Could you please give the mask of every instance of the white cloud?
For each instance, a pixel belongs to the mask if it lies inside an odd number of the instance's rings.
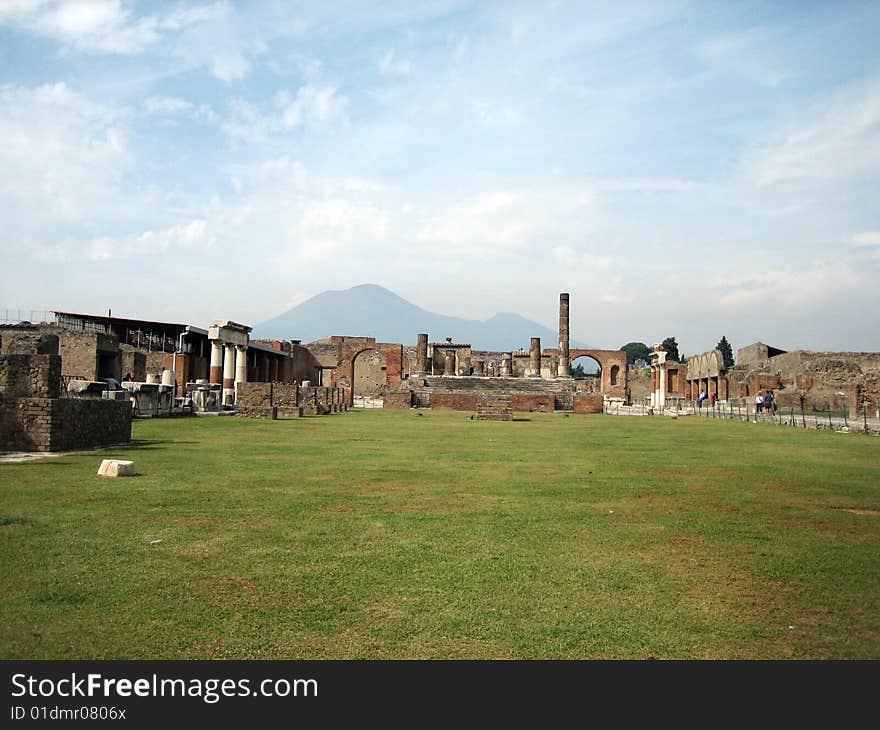
[[[850,241],[851,245],[858,248],[871,248],[880,247],[880,231],[865,231],[853,235]]]
[[[0,137],[4,142],[0,147],[0,166],[4,171],[0,184],[0,200],[7,223],[14,220],[28,227],[39,226],[46,217],[61,221],[87,220],[94,217],[97,211],[118,206],[114,190],[131,164],[125,113],[120,109],[90,101],[63,83],[56,83],[29,88],[7,85],[0,88]]]
[[[167,253],[170,249],[177,249],[195,251],[205,251],[211,247],[214,239],[205,220],[194,220],[184,224],[180,224],[156,231],[151,230],[119,237],[104,236],[93,239],[86,247],[86,256],[95,261],[107,261],[134,256],[150,256]]]
[[[804,118],[786,127],[750,151],[745,158],[747,172],[757,185],[763,187],[792,183],[797,184],[818,185],[863,179],[875,179],[880,165],[880,78],[875,77],[867,82],[856,84],[828,99],[824,99]]]
[[[300,128],[315,132],[321,132],[333,126],[347,121],[346,111],[347,99],[338,93],[334,86],[318,87],[308,85],[298,88],[295,99],[285,90],[275,95],[272,107],[259,107],[240,99],[230,101],[230,112],[222,125],[223,130],[232,140],[249,143],[262,143],[274,136]]]
[[[319,88],[312,86],[303,86],[298,90],[296,99],[284,109],[283,118],[283,127],[288,130],[293,129],[301,125],[306,125],[314,129],[319,129],[345,119],[345,112],[347,104],[347,99],[337,93],[336,87],[326,86]]]
[[[147,114],[159,116],[183,116],[197,121],[212,122],[220,121],[218,115],[208,105],[196,105],[184,99],[174,97],[152,96],[146,98],[143,103],[143,109]]]
[[[392,75],[408,76],[411,71],[411,62],[408,60],[395,58],[395,52],[393,49],[388,51],[380,57],[377,63],[377,67],[381,74]]]
[[[20,0],[16,2],[6,2],[0,5],[0,22],[35,35],[49,38],[79,50],[106,53],[127,54],[138,53],[158,40],[157,19],[151,16],[138,18],[119,0],[35,0],[27,3]]]

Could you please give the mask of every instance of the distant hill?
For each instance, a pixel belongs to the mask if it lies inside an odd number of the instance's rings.
[[[504,350],[529,349],[530,337],[540,337],[542,349],[557,347],[557,332],[514,313],[499,313],[484,322],[442,315],[420,308],[381,286],[365,284],[347,290],[323,292],[280,315],[255,327],[251,337],[269,339],[298,339],[306,343],[334,335],[371,336],[380,342],[396,342],[415,345],[417,333],[428,333],[430,341],[442,341],[449,336],[455,342],[472,344],[476,350]],[[572,340],[571,347],[586,347]]]

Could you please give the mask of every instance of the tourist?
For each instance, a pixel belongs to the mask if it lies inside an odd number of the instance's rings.
[[[761,414],[763,407],[763,395],[759,392],[755,398],[755,403],[756,413]]]
[[[713,392],[709,398],[710,402],[710,406],[714,408],[714,407],[716,403],[717,397],[716,393]]]
[[[763,402],[764,410],[769,413],[775,412],[775,406],[774,397],[772,391],[768,389],[764,395]]]
[[[130,373],[126,373],[126,374],[123,379],[123,382],[132,382],[132,377]]]

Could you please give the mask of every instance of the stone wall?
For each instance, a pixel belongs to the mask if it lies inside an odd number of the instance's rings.
[[[851,417],[864,416],[880,418],[880,376],[872,375],[864,378],[863,382],[850,386],[848,397],[848,406]]]
[[[123,379],[126,374],[130,374],[134,382],[146,382],[147,362],[146,353],[130,345],[120,344],[121,371]]]
[[[0,355],[0,394],[8,398],[58,398],[61,394],[61,377],[62,361],[59,355],[18,355]]]

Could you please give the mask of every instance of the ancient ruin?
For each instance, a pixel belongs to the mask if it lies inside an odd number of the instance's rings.
[[[73,398],[63,397],[62,378],[62,357],[59,353],[59,341],[56,335],[43,332],[38,327],[24,325],[0,328],[0,451],[57,451],[93,448],[130,442],[132,410],[127,400],[93,397]]]
[[[396,409],[422,408],[471,412],[477,419],[510,420],[514,412],[600,413],[642,404],[643,412],[686,412],[703,391],[714,405],[743,405],[761,391],[772,390],[781,408],[847,409],[851,417],[880,417],[880,353],[819,353],[801,350],[789,352],[758,342],[738,351],[737,365],[726,369],[721,351],[712,349],[681,363],[670,360],[660,344],[653,347],[651,362],[629,369],[625,351],[570,348],[570,294],[560,293],[558,347],[542,349],[540,337],[530,337],[528,349],[489,352],[448,338],[432,341],[427,333],[417,333],[414,345],[380,342],[372,337],[335,335],[315,342],[250,340],[251,326],[220,319],[207,329],[190,325],[56,311],[54,324],[4,326],[0,365],[0,432],[4,449],[57,450],[128,441],[132,417],[231,411],[242,417],[276,419],[339,413],[356,404]],[[584,356],[597,362],[598,374],[572,376],[572,363]]]

